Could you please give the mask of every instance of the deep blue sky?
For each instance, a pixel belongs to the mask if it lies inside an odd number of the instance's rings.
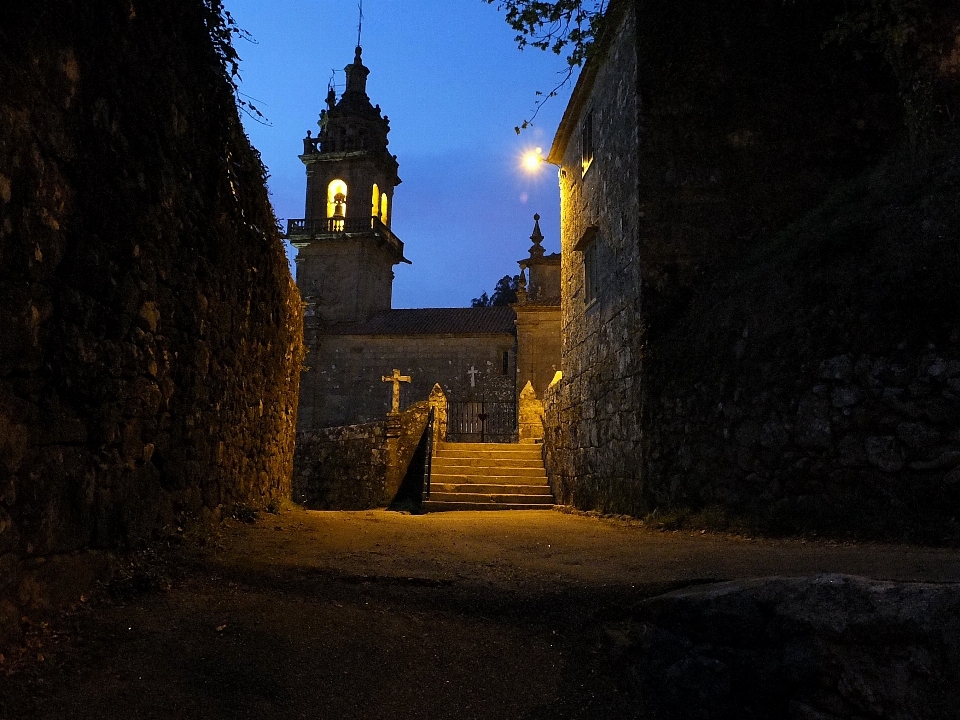
[[[518,272],[516,261],[527,256],[534,212],[541,214],[547,252],[559,251],[559,200],[555,168],[546,164],[535,177],[521,171],[518,160],[526,148],[541,146],[546,155],[570,92],[569,86],[545,105],[532,128],[517,136],[512,128],[531,115],[536,91],[549,91],[562,77],[563,59],[531,48],[520,53],[501,12],[480,0],[365,0],[362,42],[364,63],[371,70],[366,90],[391,121],[390,150],[399,157],[401,184],[395,191],[392,229],[406,244],[405,254],[414,264],[395,267],[394,307],[464,307],[483,291],[491,291],[499,277]],[[342,92],[343,67],[352,61],[356,41],[357,1],[301,0],[226,0],[227,7],[239,25],[253,36],[256,44],[236,40],[241,59],[241,88],[270,120],[267,127],[245,117],[247,131],[269,171],[271,197],[278,219],[303,217],[305,173],[298,156],[307,129],[314,131],[333,68],[338,92]]]

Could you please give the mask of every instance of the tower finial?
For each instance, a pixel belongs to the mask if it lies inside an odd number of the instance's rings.
[[[361,45],[361,39],[363,16],[362,0],[359,0],[359,13],[358,32],[357,47],[359,53],[359,48]]]

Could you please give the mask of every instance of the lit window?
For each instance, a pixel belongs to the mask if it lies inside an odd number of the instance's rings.
[[[380,219],[383,224],[386,225],[388,224],[388,198],[386,194],[381,195],[381,204]]]
[[[593,125],[594,127],[594,111],[591,110],[585,114],[582,122],[580,132],[580,144],[582,173],[585,174],[587,170],[593,162],[595,149],[594,144]]]
[[[331,218],[335,217],[342,218],[346,216],[346,209],[347,187],[346,183],[339,179],[335,179],[328,184],[327,213],[327,217]]]
[[[372,210],[371,215],[375,217],[379,215],[380,195],[378,184],[374,183],[372,193]]]

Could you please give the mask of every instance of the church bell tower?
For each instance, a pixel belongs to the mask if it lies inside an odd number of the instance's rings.
[[[288,220],[287,238],[297,249],[297,283],[306,305],[307,323],[317,327],[333,323],[364,322],[380,312],[391,309],[392,297],[393,265],[410,262],[403,255],[403,244],[391,231],[394,188],[400,184],[397,159],[388,150],[389,119],[381,114],[379,105],[373,107],[366,92],[366,81],[370,70],[362,64],[362,48],[357,46],[353,63],[345,67],[346,87],[338,101],[334,88],[330,88],[319,120],[320,132],[316,138],[307,132],[300,158],[306,168],[305,218]]]

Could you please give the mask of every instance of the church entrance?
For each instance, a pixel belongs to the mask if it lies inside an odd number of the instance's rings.
[[[517,433],[516,408],[514,402],[478,401],[450,401],[448,408],[447,442],[468,442],[507,443],[516,442]]]

